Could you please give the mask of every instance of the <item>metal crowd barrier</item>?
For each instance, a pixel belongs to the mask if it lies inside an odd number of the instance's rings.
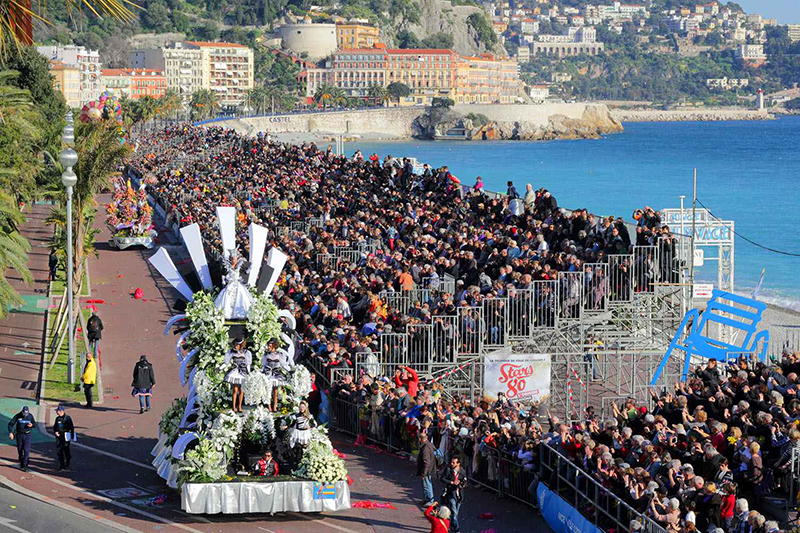
[[[604,531],[614,530],[619,533],[630,533],[631,520],[637,520],[642,524],[645,531],[652,533],[667,533],[666,529],[648,517],[638,512],[602,485],[593,477],[578,467],[558,451],[545,443],[541,443],[539,450],[540,483],[544,483],[552,491]]]

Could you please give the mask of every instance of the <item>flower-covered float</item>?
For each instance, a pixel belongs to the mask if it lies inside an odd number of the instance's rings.
[[[153,228],[152,221],[152,207],[149,205],[143,182],[138,191],[133,189],[129,179],[126,183],[121,179],[116,179],[114,183],[114,190],[112,201],[106,205],[106,222],[113,236],[108,241],[114,248],[125,249],[131,246],[144,246],[149,249],[154,246],[157,233]]]
[[[331,444],[325,428],[316,425],[304,399],[312,390],[311,374],[304,366],[295,364],[293,334],[295,320],[289,311],[278,310],[270,295],[288,257],[273,247],[264,262],[267,228],[250,224],[249,262],[240,257],[235,240],[236,210],[232,207],[216,208],[223,248],[224,286],[220,290],[214,287],[197,223],[180,229],[196,274],[196,290],[184,279],[163,247],[148,260],[188,302],[184,314],[173,316],[166,325],[165,335],[174,327],[180,335],[176,347],[181,384],[189,389],[186,397],[177,399],[162,416],[153,464],[170,487],[181,489],[183,511],[189,513],[256,513],[333,511],[351,507],[345,464]]]

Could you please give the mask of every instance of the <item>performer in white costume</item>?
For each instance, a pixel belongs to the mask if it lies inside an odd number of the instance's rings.
[[[223,311],[225,319],[246,319],[248,315],[248,311],[254,300],[248,289],[240,280],[240,269],[248,263],[239,256],[237,251],[234,251],[229,260],[223,259],[227,272],[225,279],[226,285],[217,297],[215,301],[215,306]]]

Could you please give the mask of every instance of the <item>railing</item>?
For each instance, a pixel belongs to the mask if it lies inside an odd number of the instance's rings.
[[[637,520],[642,524],[645,531],[653,533],[667,533],[665,529],[650,518],[638,512],[598,482],[595,478],[579,468],[566,457],[546,443],[541,443],[539,460],[540,474],[539,481],[545,485],[602,530],[630,533],[631,520]]]

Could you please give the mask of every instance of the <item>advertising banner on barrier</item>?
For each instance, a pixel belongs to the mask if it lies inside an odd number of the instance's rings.
[[[484,399],[490,402],[496,401],[500,391],[510,400],[545,401],[550,395],[551,362],[548,354],[514,354],[509,350],[500,350],[486,355],[484,359]]]
[[[537,487],[537,499],[540,511],[549,527],[556,533],[603,533],[600,529],[590,522],[575,509],[566,503],[561,497],[554,493],[543,483],[539,483]]]

